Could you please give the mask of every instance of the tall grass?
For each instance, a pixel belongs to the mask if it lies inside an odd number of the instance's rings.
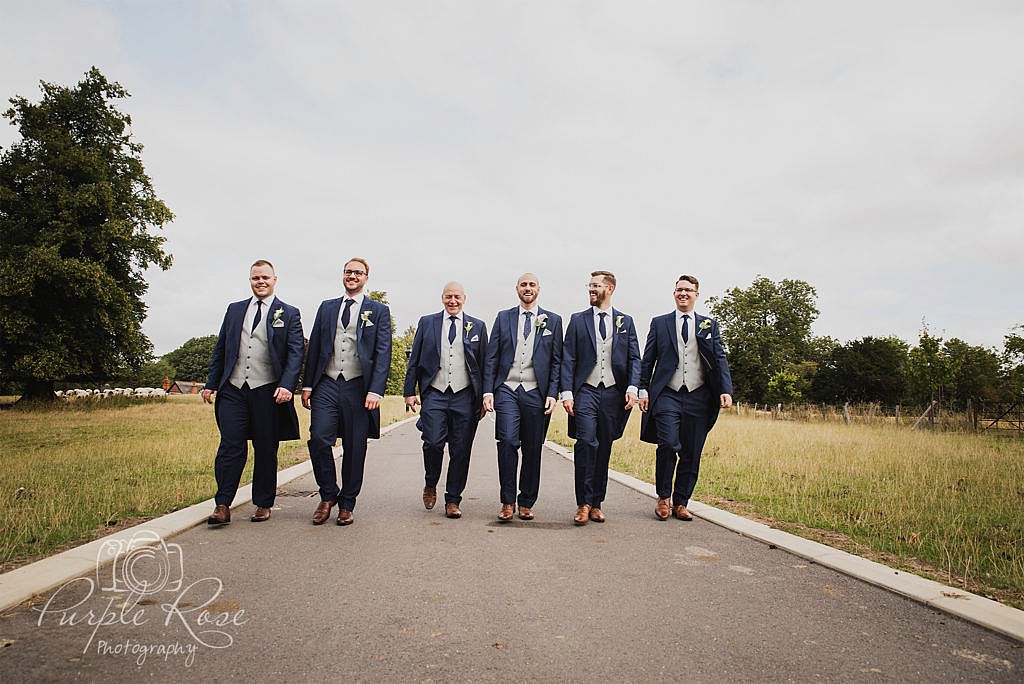
[[[211,406],[204,404],[198,395],[142,400],[97,399],[58,404],[44,408],[10,408],[0,411],[0,567],[4,570],[121,527],[211,498],[215,492],[213,462],[219,439]],[[278,462],[282,468],[308,459],[305,440],[308,435],[309,412],[299,407],[301,440],[281,443]],[[386,397],[382,405],[382,424],[389,424],[405,417],[401,397]],[[251,482],[251,454],[241,484]]]
[[[942,581],[991,595],[1024,608],[1024,441],[1013,438],[957,433],[910,432],[905,428],[764,420],[725,414],[710,435],[704,453],[695,499],[769,520],[773,525],[859,552],[869,551],[879,560],[929,574]],[[614,445],[613,467],[653,483],[655,446],[639,442],[639,412],[634,412],[625,436]],[[567,445],[564,414],[553,420],[549,437]]]

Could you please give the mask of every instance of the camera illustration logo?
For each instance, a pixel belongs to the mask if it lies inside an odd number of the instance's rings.
[[[183,587],[184,566],[182,550],[179,544],[166,542],[158,533],[147,530],[136,532],[130,539],[117,539],[104,541],[97,553],[96,568],[96,586],[102,591],[132,593],[141,596],[159,593],[164,591],[179,592]]]

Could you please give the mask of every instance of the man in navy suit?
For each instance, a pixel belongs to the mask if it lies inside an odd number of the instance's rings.
[[[298,439],[298,423],[292,399],[302,362],[304,340],[299,310],[274,296],[277,279],[272,263],[260,259],[251,266],[249,281],[253,296],[228,306],[217,340],[202,397],[207,404],[215,402],[215,415],[221,438],[214,465],[217,484],[214,513],[208,518],[208,524],[218,526],[230,523],[230,510],[247,457],[247,441],[252,440],[254,457],[252,501],[258,507],[249,520],[260,523],[269,519],[276,492],[278,441]]]
[[[304,372],[302,405],[311,411],[309,453],[321,499],[311,521],[318,526],[329,520],[333,505],[338,504],[337,524],[343,526],[353,523],[353,512],[362,484],[368,438],[380,438],[380,401],[384,393],[391,361],[392,343],[392,327],[389,307],[365,296],[363,291],[369,276],[369,265],[363,258],[352,258],[345,264],[343,275],[344,296],[323,301],[318,309],[310,336]],[[341,487],[338,483],[333,448],[339,437],[342,441]]]
[[[575,486],[577,509],[574,519],[576,525],[606,521],[601,507],[606,494],[609,460],[613,441],[621,437],[631,410],[637,400],[637,387],[640,376],[640,356],[633,318],[611,307],[611,298],[616,286],[615,275],[608,271],[593,271],[588,287],[590,308],[572,315],[566,330],[561,369],[562,404],[569,415],[568,434],[577,440],[574,445]]]
[[[557,402],[562,351],[562,324],[559,316],[536,305],[541,286],[536,275],[527,272],[518,279],[516,289],[520,305],[499,313],[495,321],[487,348],[483,379],[483,404],[485,411],[496,411],[496,434],[501,506],[497,520],[504,522],[512,521],[514,505],[518,502],[520,519],[533,520],[532,508],[538,498],[542,446],[546,436],[551,414]],[[516,478],[520,446],[522,450],[518,500],[516,494]]]
[[[676,311],[653,318],[642,358],[639,407],[644,413],[641,429],[641,440],[659,445],[656,452],[656,487],[658,498],[655,510],[656,519],[666,520],[671,512],[678,519],[689,522],[693,518],[687,507],[698,477],[701,454],[707,434],[715,424],[720,409],[732,406],[732,383],[717,321],[693,312],[699,293],[698,278],[682,274],[676,281],[674,292]]]
[[[462,313],[466,295],[461,283],[451,282],[445,285],[442,294],[443,312],[421,317],[418,323],[405,376],[403,393],[407,407],[413,410],[422,400],[422,410],[417,426],[422,431],[425,484],[422,497],[425,509],[432,510],[437,500],[436,486],[440,478],[445,443],[449,452],[449,465],[446,478],[445,513],[448,518],[460,518],[462,514],[459,506],[467,479],[472,445],[478,422],[484,414],[482,407],[482,370],[487,341],[487,331],[483,321]],[[415,395],[418,384],[421,398]]]

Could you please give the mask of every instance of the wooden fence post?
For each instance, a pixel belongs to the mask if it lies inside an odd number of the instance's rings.
[[[843,409],[843,417],[846,424],[849,425],[851,422],[849,411],[849,402],[845,402]]]

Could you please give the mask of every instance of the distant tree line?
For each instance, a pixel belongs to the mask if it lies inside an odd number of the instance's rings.
[[[1024,381],[1024,325],[1007,332],[1003,351],[970,344],[958,338],[942,339],[923,328],[915,347],[896,337],[867,337],[842,343],[830,337],[814,337],[809,330],[818,314],[815,289],[805,281],[785,279],[778,282],[760,276],[748,288],[731,288],[723,296],[708,298],[709,311],[720,321],[737,399],[751,403],[876,402],[886,405],[908,404],[922,406],[938,399],[954,408],[965,408],[969,401],[1002,401],[1021,397]]]

